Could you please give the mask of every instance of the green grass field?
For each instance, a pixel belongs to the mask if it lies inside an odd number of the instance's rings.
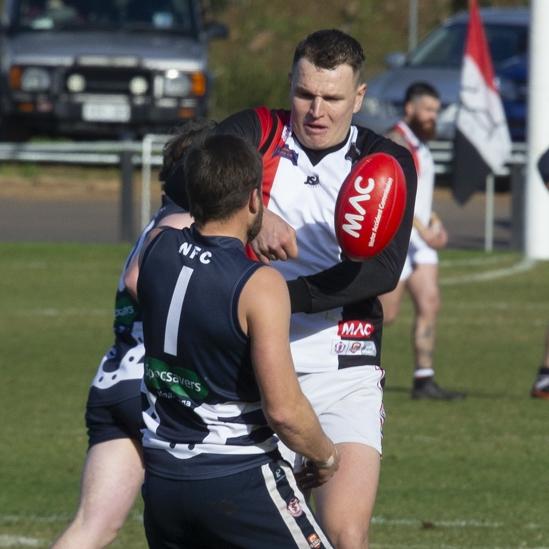
[[[386,329],[384,340],[384,365],[387,370],[385,440],[381,482],[370,539],[374,548],[486,548],[549,547],[547,524],[549,517],[549,403],[529,399],[528,392],[542,354],[545,327],[549,318],[549,263],[543,262],[523,271],[507,272],[520,261],[519,255],[449,251],[442,254],[441,275],[443,300],[436,357],[440,384],[470,391],[463,403],[412,402],[409,397],[412,361],[409,335],[412,315],[407,301],[396,324]],[[87,448],[83,417],[87,389],[101,355],[111,341],[111,310],[119,268],[127,246],[0,244],[0,312],[2,437],[0,447],[0,547],[46,547],[67,522],[77,503],[80,469]],[[138,503],[114,547],[145,548]]]

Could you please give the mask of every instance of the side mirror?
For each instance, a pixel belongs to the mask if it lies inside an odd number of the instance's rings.
[[[385,59],[385,63],[389,68],[393,69],[401,67],[406,63],[406,55],[402,52],[393,52],[386,55]]]
[[[228,38],[229,34],[228,27],[224,24],[216,22],[209,22],[204,24],[204,35],[207,40],[218,39],[224,39]]]

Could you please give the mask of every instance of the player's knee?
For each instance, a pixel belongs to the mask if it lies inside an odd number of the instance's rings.
[[[440,310],[441,306],[440,294],[437,292],[430,292],[421,299],[418,304],[418,314],[423,317],[432,319],[435,318]]]
[[[364,526],[363,524],[345,524],[343,523],[337,526],[337,531],[329,533],[330,539],[337,549],[366,549],[368,546],[368,525]]]
[[[399,305],[391,306],[384,304],[383,307],[383,321],[384,325],[388,325],[392,323],[396,320],[399,312]]]

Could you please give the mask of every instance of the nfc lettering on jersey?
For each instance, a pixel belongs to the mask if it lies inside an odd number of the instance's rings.
[[[202,251],[202,248],[194,244],[187,242],[183,242],[179,248],[178,252],[183,255],[191,259],[198,258],[201,263],[205,264],[209,264],[211,260],[212,253],[208,251]]]
[[[338,321],[338,336],[342,339],[366,339],[371,337],[374,332],[374,325],[370,322],[355,320],[350,320],[346,321]]]

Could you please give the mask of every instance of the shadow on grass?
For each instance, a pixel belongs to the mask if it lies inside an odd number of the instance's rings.
[[[524,395],[515,395],[499,392],[491,392],[475,390],[470,390],[462,388],[458,388],[466,393],[465,401],[472,398],[485,399],[492,399],[496,400],[500,399],[517,400],[523,400],[525,399],[532,400],[528,393]],[[412,387],[397,386],[384,386],[384,393],[399,393],[406,394],[409,398]]]

